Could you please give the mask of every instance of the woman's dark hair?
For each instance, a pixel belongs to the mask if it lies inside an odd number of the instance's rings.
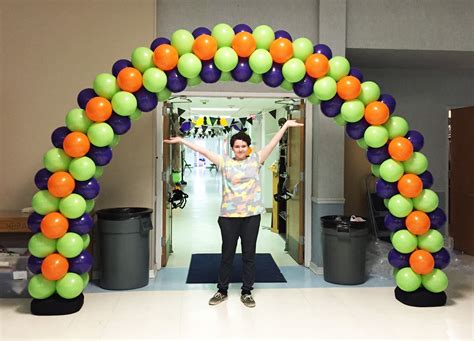
[[[230,142],[231,147],[233,147],[236,140],[241,140],[247,143],[247,146],[250,146],[251,142],[251,137],[242,131],[240,131],[232,136]]]

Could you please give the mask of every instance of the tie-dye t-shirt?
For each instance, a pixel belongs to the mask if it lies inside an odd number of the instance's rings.
[[[226,156],[220,160],[219,170],[222,175],[223,189],[222,202],[221,207],[220,216],[225,217],[247,217],[261,214],[265,211],[262,200],[260,177],[260,172],[261,164],[259,163],[257,154],[253,153],[244,160],[239,161]]]

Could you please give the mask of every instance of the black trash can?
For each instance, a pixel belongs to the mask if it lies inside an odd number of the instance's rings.
[[[100,243],[99,242],[101,261],[99,286],[105,289],[121,290],[139,288],[147,285],[149,277],[149,231],[153,228],[151,217],[153,210],[148,208],[131,207],[113,208],[100,210],[96,212]]]
[[[367,221],[361,222],[351,221],[349,216],[332,215],[320,217],[323,229],[323,254],[324,280],[332,283],[348,285],[360,284],[366,282],[366,271],[365,267],[368,232]]]

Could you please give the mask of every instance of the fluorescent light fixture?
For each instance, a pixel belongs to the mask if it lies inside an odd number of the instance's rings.
[[[240,110],[240,108],[219,108],[201,107],[191,107],[190,110],[193,111],[217,111],[226,112],[224,111],[231,112],[235,112]]]

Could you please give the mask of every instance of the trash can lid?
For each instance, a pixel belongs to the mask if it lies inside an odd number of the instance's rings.
[[[330,215],[326,216],[322,216],[320,219],[323,224],[323,228],[328,228],[330,229],[344,226],[345,227],[352,229],[361,229],[366,227],[366,220],[362,221],[351,221],[351,216],[337,215]]]
[[[154,211],[150,208],[136,207],[121,207],[119,208],[112,208],[104,209],[96,211],[96,213],[99,219],[116,220],[126,220],[131,218],[140,217],[147,217]]]

